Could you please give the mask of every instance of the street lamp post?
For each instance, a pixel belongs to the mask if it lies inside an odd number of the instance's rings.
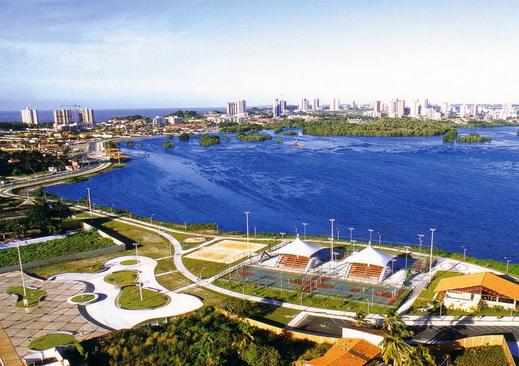
[[[430,253],[429,274],[429,283],[431,282],[432,278],[432,261],[434,242],[434,233],[436,229],[432,228],[430,229],[431,233]]]
[[[249,233],[249,216],[250,212],[249,211],[245,211],[244,214],[245,214],[246,222],[246,234],[248,253],[249,259],[250,257],[250,250]]]
[[[337,242],[339,242],[340,238],[340,230],[337,226],[336,232],[337,230]]]
[[[395,273],[394,272],[394,264],[396,261],[396,259],[391,259],[391,274]]]
[[[303,227],[304,240],[306,240],[306,236],[307,228],[308,223],[302,223]]]
[[[90,216],[92,217],[92,208],[91,199],[90,188],[86,188],[87,192],[87,195],[89,207]]]
[[[510,272],[509,271],[509,265],[511,261],[511,259],[505,256],[504,258],[506,262],[506,273]]]
[[[113,215],[114,211],[114,207],[115,203],[114,202],[111,206],[111,212]]]
[[[26,289],[24,277],[23,268],[21,257],[20,249],[19,244],[19,240],[16,241],[16,242],[18,258],[19,262],[20,273],[21,277],[23,293],[24,299],[23,297],[23,302],[24,306],[28,306],[27,294]]]
[[[374,230],[372,229],[368,229],[369,233],[369,246],[371,246],[372,242],[372,234]]]
[[[378,233],[378,237],[379,241],[378,239],[378,245],[381,246],[381,241],[382,235],[379,231]]]
[[[153,213],[150,218],[150,224],[153,225],[153,218],[155,214],[156,213]]]
[[[422,251],[423,239],[424,235],[422,234],[418,234],[419,242],[419,251],[420,255]]]
[[[138,252],[138,248],[139,244],[138,242],[134,242],[133,244],[135,247],[135,249],[137,260],[139,256]]]
[[[407,271],[408,265],[408,256],[410,247],[409,246],[405,246],[406,251],[405,254],[405,268]]]
[[[334,259],[334,232],[333,230],[335,219],[329,219],[329,220],[331,224],[331,260],[333,263]]]
[[[466,255],[467,249],[464,245],[462,248],[463,248],[463,262],[467,261],[466,260]]]
[[[280,232],[280,234],[282,237],[282,241],[284,241],[284,235],[287,233],[283,232]]]
[[[254,237],[256,240],[256,225],[253,226],[254,230]]]

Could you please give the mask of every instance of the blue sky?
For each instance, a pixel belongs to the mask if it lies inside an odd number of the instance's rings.
[[[0,0],[0,109],[18,109],[27,105],[43,109],[73,103],[99,108],[200,106],[221,106],[228,100],[245,98],[249,105],[269,104],[273,98],[282,96],[295,104],[302,97],[320,97],[325,104],[335,95],[345,102],[395,98],[428,98],[435,102],[519,102],[519,1],[403,1],[397,0],[345,1],[215,1],[192,0],[188,1]]]

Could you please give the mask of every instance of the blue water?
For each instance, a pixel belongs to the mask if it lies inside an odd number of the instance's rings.
[[[220,145],[206,148],[200,146],[195,137],[189,142],[178,142],[173,150],[162,148],[163,139],[137,141],[133,149],[122,149],[134,157],[141,151],[150,152],[150,158],[131,160],[125,168],[94,177],[86,182],[49,187],[47,191],[72,199],[84,198],[87,187],[91,187],[93,203],[129,209],[144,217],[155,214],[154,219],[176,222],[216,222],[224,230],[245,230],[244,211],[250,211],[251,231],[254,224],[258,231],[294,232],[296,226],[302,233],[302,222],[308,223],[308,233],[329,233],[329,218],[335,218],[342,238],[348,236],[348,227],[355,227],[354,237],[367,238],[369,228],[375,229],[374,239],[378,240],[378,232],[382,233],[382,242],[404,242],[416,244],[419,232],[429,237],[429,228],[436,228],[436,244],[443,249],[460,252],[462,246],[467,246],[469,255],[500,259],[517,255],[519,247],[519,138],[514,127],[479,129],[481,134],[494,138],[491,144],[443,145],[440,137],[412,138],[352,137],[297,137],[304,145],[303,149],[292,147],[296,137],[283,136],[284,142],[278,145],[275,140],[259,143],[238,142],[229,134]]]
[[[147,117],[152,118],[158,115],[163,116],[178,110],[193,110],[201,114],[207,113],[210,111],[225,111],[225,108],[192,108],[188,107],[184,108],[180,107],[176,108],[153,108],[131,109],[94,109],[94,117],[96,122],[102,122],[115,117],[122,117],[132,115],[141,115]],[[21,122],[21,111],[0,111],[0,122]],[[53,110],[38,110],[38,115],[40,123],[53,122]]]

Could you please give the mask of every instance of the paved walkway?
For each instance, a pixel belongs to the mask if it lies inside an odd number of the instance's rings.
[[[23,364],[17,352],[9,338],[4,329],[0,325],[0,365],[7,366],[22,366]]]
[[[76,282],[60,281],[42,281],[25,275],[26,285],[42,288],[47,292],[47,296],[37,307],[25,308],[16,307],[16,296],[6,294],[6,290],[12,287],[21,285],[20,272],[15,272],[0,274],[0,323],[16,348],[19,355],[24,357],[28,352],[28,345],[31,340],[54,331],[68,331],[75,332],[79,340],[98,336],[107,333],[107,330],[90,322],[82,316],[78,306],[65,302],[68,298],[85,290],[85,284]]]
[[[112,329],[126,329],[148,320],[162,318],[171,317],[193,311],[199,308],[203,305],[202,301],[195,296],[175,293],[167,289],[158,283],[155,277],[154,272],[157,262],[150,258],[143,256],[125,256],[112,259],[105,263],[106,271],[95,273],[68,273],[57,275],[52,278],[60,281],[85,282],[91,284],[94,288],[92,292],[99,294],[101,299],[93,303],[85,306],[86,313],[96,321]],[[132,310],[122,309],[116,305],[116,300],[120,292],[120,287],[107,283],[104,279],[108,274],[122,270],[135,270],[139,272],[138,281],[142,283],[143,288],[158,291],[170,297],[171,301],[164,306],[152,309]],[[119,263],[126,260],[138,260],[137,265],[123,265]]]

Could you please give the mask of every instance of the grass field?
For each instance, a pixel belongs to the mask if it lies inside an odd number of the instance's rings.
[[[125,260],[120,262],[121,265],[124,265],[129,266],[134,265],[138,263],[138,261],[133,259],[128,259],[130,260]]]
[[[47,295],[46,291],[42,289],[26,287],[26,298],[28,302],[28,307],[34,307],[38,305],[41,298]],[[16,306],[19,307],[25,307],[23,302],[24,294],[22,286],[18,286],[10,288],[6,291],[9,294],[16,295],[17,299]]]
[[[29,348],[36,350],[43,350],[73,343],[75,339],[73,335],[65,333],[53,333],[40,337],[36,338],[29,343]]]
[[[104,277],[104,281],[113,285],[120,287],[128,286],[133,284],[137,281],[138,274],[136,271],[126,270],[114,272]]]
[[[159,292],[143,288],[142,291],[143,297],[143,301],[140,300],[140,294],[139,287],[134,285],[123,287],[117,299],[117,303],[121,306],[121,308],[132,310],[136,310],[154,308],[162,306],[168,303],[170,300],[169,296],[159,293]]]
[[[75,303],[81,303],[88,302],[94,299],[95,297],[95,295],[91,294],[80,294],[71,298],[70,300]]]

